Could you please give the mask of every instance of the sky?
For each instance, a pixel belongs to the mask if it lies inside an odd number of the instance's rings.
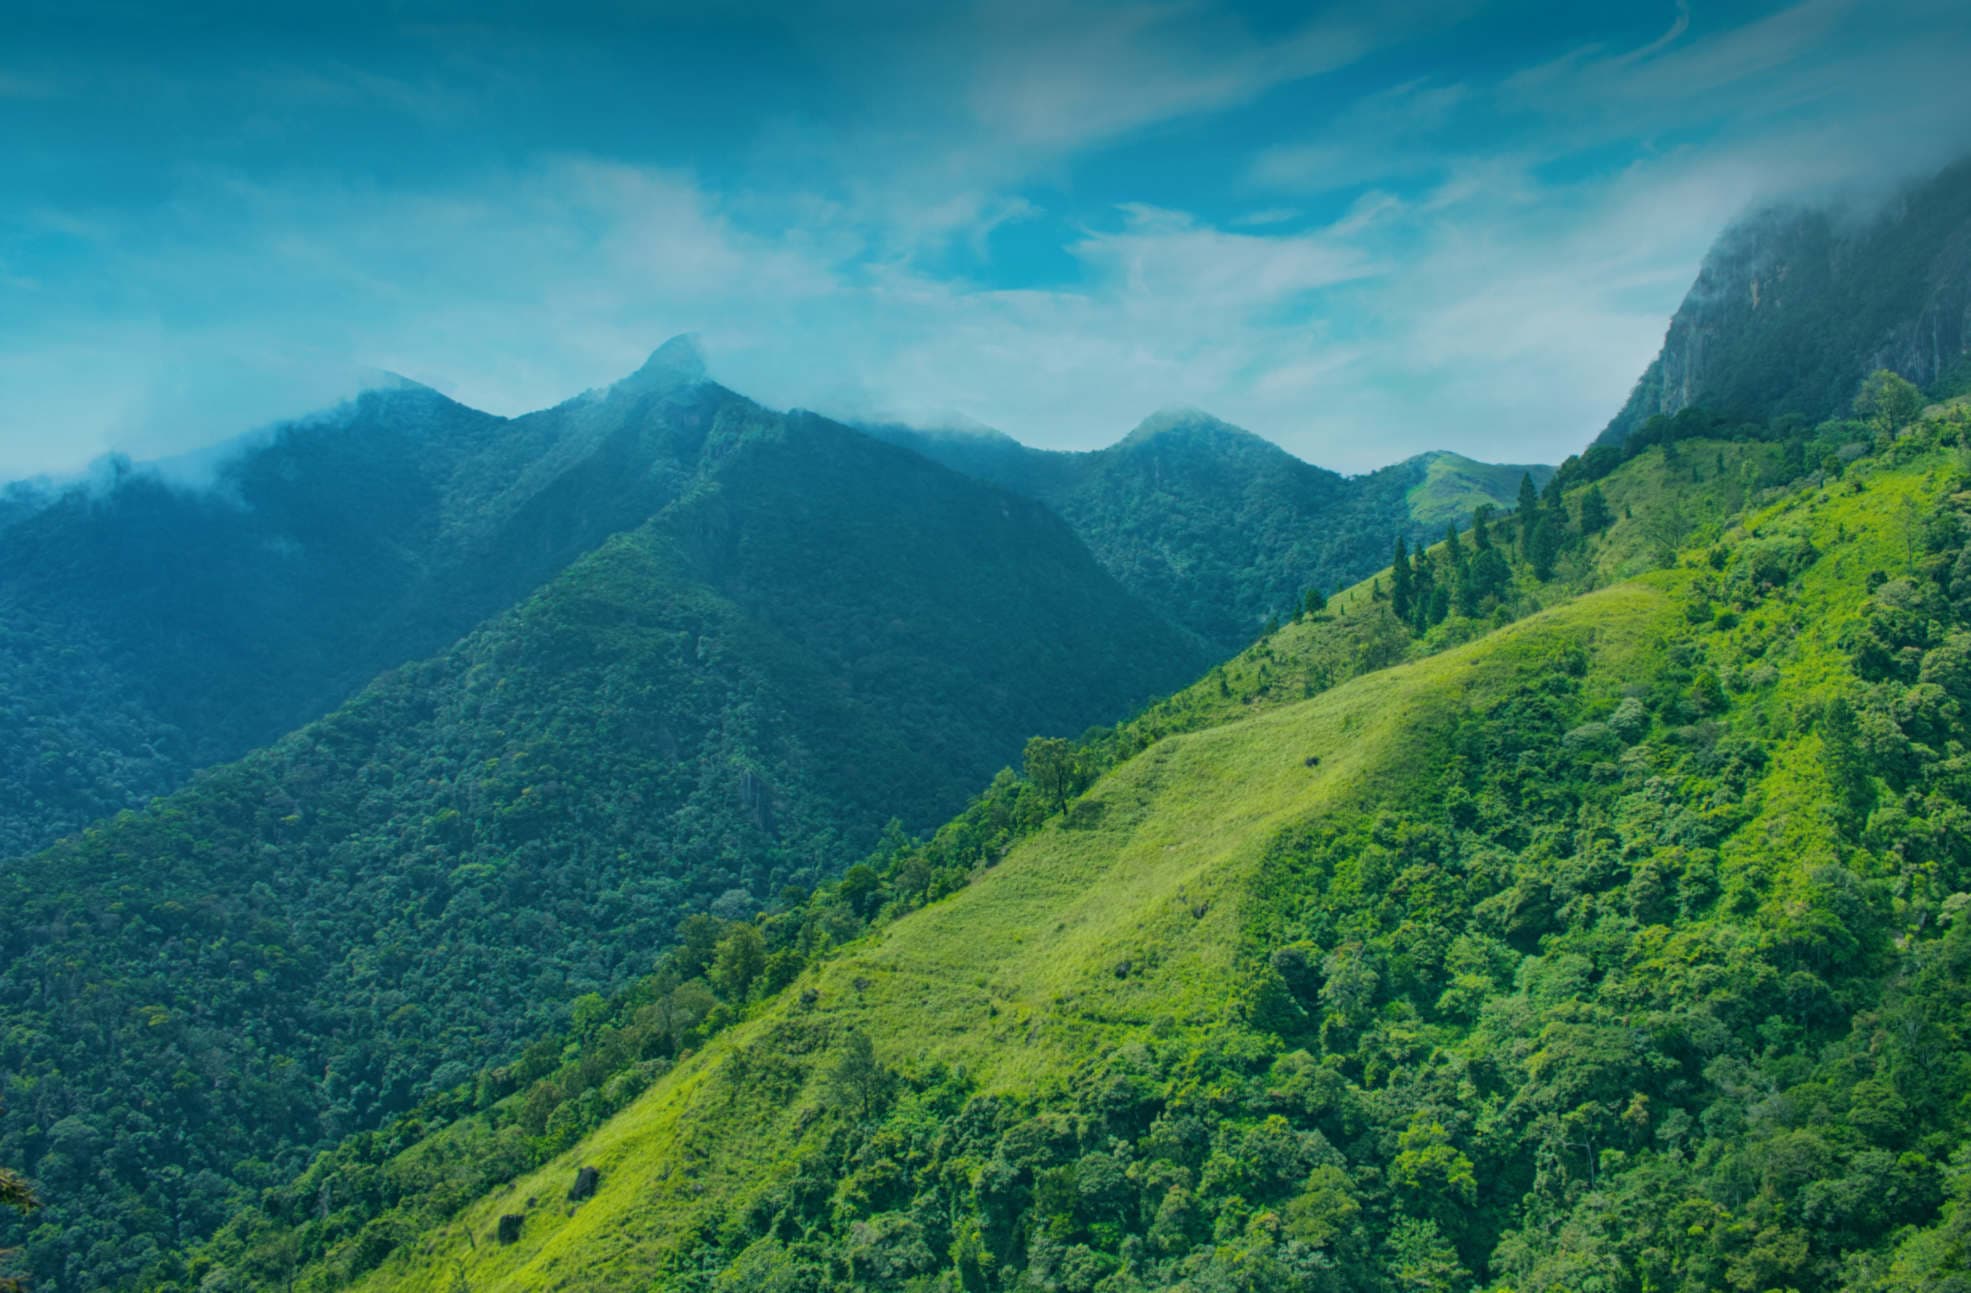
[[[73,470],[110,450],[144,458],[186,451],[336,402],[390,371],[502,415],[547,406],[625,375],[671,334],[698,332],[717,378],[764,403],[851,417],[985,423],[1046,448],[1099,448],[1162,406],[1200,406],[1326,466],[1358,472],[1436,447],[1502,461],[1556,461],[1584,445],[1622,404],[1719,229],[1756,204],[1788,198],[1854,200],[1971,151],[1971,7],[1958,0],[1570,3],[1403,0],[1327,7],[1178,0],[969,4],[644,2],[175,4],[0,2],[0,479]]]

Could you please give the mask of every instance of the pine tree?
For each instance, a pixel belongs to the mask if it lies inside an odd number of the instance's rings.
[[[1524,473],[1518,491],[1516,516],[1520,532],[1519,540],[1522,553],[1530,557],[1535,530],[1539,519],[1539,495],[1529,473]]]
[[[1544,583],[1552,577],[1564,538],[1559,520],[1549,516],[1540,518],[1536,523],[1527,555],[1534,577]]]
[[[1412,554],[1412,620],[1414,629],[1421,634],[1437,621],[1433,618],[1441,590],[1437,586],[1436,565],[1425,548],[1420,547]]]
[[[1392,608],[1398,620],[1407,624],[1410,620],[1413,606],[1413,575],[1406,544],[1400,534],[1396,539],[1392,567],[1392,583],[1391,596]]]
[[[1599,484],[1590,486],[1581,498],[1579,524],[1581,532],[1585,535],[1597,534],[1612,524],[1613,517]]]

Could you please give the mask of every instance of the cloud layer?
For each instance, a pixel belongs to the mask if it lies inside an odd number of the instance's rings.
[[[1377,19],[1259,12],[1212,4],[758,8],[718,21],[661,6],[533,15],[338,11],[337,26],[281,31],[215,15],[227,38],[157,58],[168,33],[130,26],[120,47],[48,19],[0,59],[0,145],[18,160],[0,229],[0,477],[71,468],[112,447],[144,456],[180,451],[333,400],[377,368],[400,372],[499,413],[535,408],[623,375],[669,333],[700,331],[721,378],[765,401],[852,415],[975,418],[1037,444],[1092,448],[1163,404],[1194,403],[1265,433],[1309,459],[1355,471],[1436,446],[1499,459],[1558,459],[1587,440],[1628,393],[1712,236],[1747,205],[1783,194],[1866,189],[1938,164],[1969,143],[1971,23],[1953,4],[1805,0],[1733,11],[1669,3],[1570,19],[1473,4],[1387,6]]]

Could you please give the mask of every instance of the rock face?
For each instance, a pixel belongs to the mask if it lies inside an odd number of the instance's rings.
[[[568,1192],[567,1199],[572,1202],[579,1202],[589,1199],[595,1194],[599,1181],[599,1170],[592,1166],[585,1166],[580,1168],[575,1179]]]
[[[1617,443],[1648,418],[1698,407],[1760,419],[1792,413],[1815,421],[1847,410],[1867,373],[1886,367],[1929,389],[1961,378],[1971,369],[1971,159],[1953,166],[1868,213],[1796,207],[1767,209],[1733,227],[1717,241],[1669,328],[1662,349],[1600,440]]]

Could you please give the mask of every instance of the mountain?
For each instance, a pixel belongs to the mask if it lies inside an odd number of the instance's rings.
[[[327,621],[339,635],[307,662],[312,691],[515,588],[600,534],[535,589],[438,652],[385,672],[328,715],[151,803],[0,867],[0,1073],[6,1074],[0,1161],[29,1171],[48,1202],[18,1237],[41,1288],[112,1287],[300,1170],[317,1149],[371,1127],[565,1023],[571,1002],[634,980],[694,911],[739,917],[838,874],[895,820],[916,831],[949,817],[1036,733],[1076,734],[1194,676],[1208,661],[1194,641],[1117,585],[1048,509],[821,418],[778,414],[662,365],[534,419],[483,420],[422,392],[387,393],[335,428],[295,428],[226,479],[240,491],[179,499],[161,483],[125,479],[105,501],[73,494],[25,523],[15,597],[120,573],[138,615],[126,632],[154,635],[172,667],[103,650],[97,663],[227,698],[255,723],[302,703],[259,673]],[[188,563],[161,542],[195,520],[193,553],[218,552],[223,535],[291,538],[300,555],[250,545],[224,570],[184,569],[182,609],[162,575]],[[422,437],[383,416],[385,402],[409,399],[435,419]],[[91,548],[64,555],[55,537],[92,533],[68,513],[110,511]],[[260,629],[230,657],[200,664],[193,646]],[[310,596],[337,595],[329,608],[276,585],[287,568]],[[251,622],[272,605],[294,617],[274,627]],[[412,467],[428,441],[445,469]]]
[[[0,772],[0,857],[30,851],[69,831],[182,785],[193,771],[235,758],[332,709],[379,672],[438,651],[602,542],[677,498],[691,482],[704,430],[734,395],[710,382],[694,342],[679,337],[615,386],[512,420],[476,412],[412,382],[396,381],[324,414],[279,426],[194,461],[145,465],[106,459],[83,481],[0,490]],[[1543,484],[1549,468],[1492,467],[1435,453],[1353,480],[1311,466],[1257,437],[1195,412],[1155,416],[1113,448],[1093,454],[1045,453],[984,430],[935,433],[888,426],[874,431],[959,471],[1045,503],[1063,516],[1126,588],[1224,654],[1238,649],[1312,584],[1332,589],[1377,566],[1406,522],[1435,534],[1482,503],[1509,503],[1523,470]]]
[[[0,857],[29,850],[96,819],[182,785],[192,771],[237,757],[330,710],[380,671],[438,651],[613,534],[636,525],[685,488],[706,429],[732,395],[696,377],[690,343],[672,342],[617,388],[512,421],[473,411],[411,382],[374,390],[335,410],[248,438],[195,474],[186,463],[144,467],[109,459],[86,479],[48,492],[13,491],[17,506],[0,514]]]
[[[157,1287],[434,1290],[1241,1289],[1939,1289],[1966,1280],[1971,1190],[1971,793],[1964,736],[1971,689],[1971,403],[1957,402],[1835,469],[1784,419],[1764,434],[1651,444],[1600,470],[1578,462],[1526,509],[1347,591],[1113,733],[1034,757],[926,841],[895,840],[804,902],[692,931],[640,985],[583,1013],[559,1040],[428,1103],[380,1136],[346,1144],[239,1216],[205,1249],[157,1269]]]
[[[1661,351],[1600,439],[1617,443],[1650,418],[1694,408],[1762,420],[1790,413],[1814,422],[1846,412],[1870,371],[1887,368],[1923,387],[1945,387],[1971,374],[1971,161],[1964,161],[1898,194],[1880,210],[1866,213],[1797,205],[1764,210],[1731,229],[1716,243],[1669,328]]]
[[[1292,610],[1311,586],[1329,590],[1354,582],[1385,563],[1397,533],[1441,535],[1450,522],[1466,523],[1479,505],[1510,506],[1525,473],[1542,486],[1553,469],[1539,466],[1496,467],[1447,453],[1428,454],[1352,479],[1309,464],[1257,436],[1194,410],[1168,410],[1151,417],[1110,448],[1085,454],[1036,450],[989,428],[922,429],[891,424],[868,426],[870,432],[958,470],[1046,503],[1067,520],[1107,569],[1132,591],[1227,654],[1245,647],[1269,618]]]

